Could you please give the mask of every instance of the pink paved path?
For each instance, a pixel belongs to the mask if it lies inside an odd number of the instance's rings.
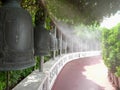
[[[96,57],[92,57],[84,58],[70,62],[67,64],[65,66],[60,73],[57,78],[53,86],[52,90],[115,90],[112,86],[110,82],[108,81],[107,74],[107,69],[103,63],[100,56],[94,56]]]

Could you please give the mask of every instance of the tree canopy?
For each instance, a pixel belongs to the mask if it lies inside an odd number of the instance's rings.
[[[59,20],[70,23],[74,24],[77,23],[91,24],[95,23],[96,21],[97,23],[101,22],[104,16],[110,16],[111,14],[115,14],[120,8],[120,4],[119,6],[120,0],[22,0],[22,6],[30,12],[33,17],[33,23],[35,19],[34,17],[36,12],[39,8],[38,3],[39,2],[41,1],[45,3],[45,6],[48,11],[49,14],[53,17]]]
[[[120,8],[120,4],[119,6],[120,0],[45,0],[49,13],[58,19],[64,21],[72,23],[77,23],[81,22],[85,24],[91,24],[95,22],[99,22],[102,21],[103,17],[106,16],[110,16],[111,14],[115,14]]]

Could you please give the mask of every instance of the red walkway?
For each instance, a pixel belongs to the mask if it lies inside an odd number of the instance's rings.
[[[110,85],[112,84],[108,81],[107,74],[107,70],[102,61],[100,56],[95,56],[97,57],[93,57],[85,58],[81,59],[70,62],[67,64],[65,66],[58,76],[58,77],[55,82],[53,86],[52,90],[116,90]]]

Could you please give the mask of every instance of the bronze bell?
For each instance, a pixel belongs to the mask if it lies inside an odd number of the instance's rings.
[[[11,70],[15,70],[24,69],[32,66],[35,65],[34,57],[33,36],[33,31],[32,20],[29,13],[25,10],[20,7],[20,1],[22,0],[2,0],[3,5],[4,6],[0,8],[0,70],[2,71]]]
[[[57,50],[58,42],[56,37],[54,37],[56,36],[51,33],[50,34],[50,50],[52,51]]]
[[[38,24],[35,28],[34,37],[34,41],[35,55],[38,56],[44,56],[49,55],[50,47],[50,41],[49,43],[50,39],[49,41],[50,37],[49,31],[44,28],[44,26],[39,24],[39,26]]]

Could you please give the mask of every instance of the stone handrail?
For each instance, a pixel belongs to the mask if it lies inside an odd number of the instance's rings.
[[[89,51],[85,52],[81,52],[71,53],[56,57],[55,60],[52,59],[45,63],[44,66],[43,72],[39,72],[39,70],[34,71],[29,75],[14,88],[12,89],[15,90],[51,90],[55,80],[57,76],[66,63],[67,63],[73,60],[80,58],[88,57],[93,56],[99,55],[102,53],[99,51]]]

